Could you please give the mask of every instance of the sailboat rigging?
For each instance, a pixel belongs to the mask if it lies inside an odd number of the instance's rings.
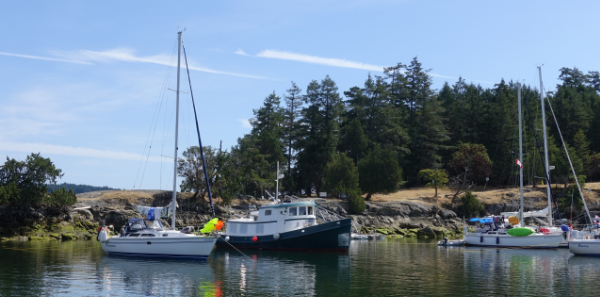
[[[143,207],[139,209],[146,215],[147,219],[135,218],[130,219],[117,236],[109,236],[109,231],[105,227],[98,233],[98,238],[104,251],[109,254],[132,256],[187,258],[206,259],[214,247],[217,240],[217,236],[200,236],[193,234],[191,228],[185,228],[180,231],[176,230],[176,220],[177,170],[179,109],[181,50],[183,43],[181,30],[178,34],[177,88],[176,95],[176,112],[174,158],[173,186],[172,203],[172,230],[165,229],[160,220],[161,207]],[[213,218],[215,214],[206,167],[203,165]],[[194,102],[194,111],[198,138],[202,160],[204,165],[204,157]],[[206,225],[212,228],[205,227],[201,232],[211,232],[217,220],[215,217]],[[188,69],[188,80],[193,101],[191,82]],[[187,68],[187,57],[186,59],[186,70]]]
[[[519,165],[520,183],[520,202],[519,219],[521,226],[509,230],[503,229],[480,229],[474,232],[465,232],[464,239],[466,245],[492,247],[511,247],[534,248],[557,248],[563,239],[563,234],[541,233],[536,233],[532,230],[524,227],[524,208],[523,185],[523,167]],[[518,97],[517,95],[519,126],[519,160],[522,160],[523,155],[522,130],[521,91],[521,85],[517,83]],[[493,223],[493,219],[484,219],[484,224]]]

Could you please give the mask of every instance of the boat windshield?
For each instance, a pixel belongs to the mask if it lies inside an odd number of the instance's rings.
[[[146,224],[146,228],[157,229],[162,229],[163,227],[163,226],[159,220],[144,220],[145,224]]]

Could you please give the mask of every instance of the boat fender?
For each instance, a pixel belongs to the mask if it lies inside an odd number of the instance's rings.
[[[258,240],[258,237],[256,236],[255,236],[251,239],[255,242],[259,241]]]
[[[106,242],[108,237],[107,231],[103,229],[104,230],[101,230],[98,236],[98,241],[102,242]]]
[[[97,230],[97,238],[96,236],[97,241],[100,241],[99,236],[101,231],[103,227],[101,225]]]
[[[497,237],[496,240],[496,244],[499,244],[500,242],[499,237]]]
[[[225,241],[229,241],[230,239],[229,235],[228,237],[227,235],[225,238]]]
[[[483,241],[483,236],[480,236],[480,243],[484,242]]]
[[[280,234],[279,233],[275,233],[273,236],[274,240],[279,240],[280,236]]]
[[[567,232],[563,232],[563,237],[566,241],[567,239]]]

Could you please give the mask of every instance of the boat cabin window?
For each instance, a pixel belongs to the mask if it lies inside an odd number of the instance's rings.
[[[141,234],[141,237],[155,237],[155,235],[153,234]]]
[[[246,234],[248,229],[248,224],[240,224],[240,234]]]
[[[297,208],[295,207],[293,207],[289,209],[289,216],[296,216],[297,214]]]
[[[158,220],[144,220],[146,227],[146,228],[157,229],[162,229],[163,227],[160,221]]]
[[[229,225],[228,223],[228,228],[231,233],[237,233],[237,225],[239,224],[230,223]]]
[[[308,215],[313,215],[313,207],[308,207]]]
[[[128,237],[139,237],[140,234],[138,233],[132,233],[127,236]]]
[[[263,234],[264,232],[264,224],[256,224],[256,233],[259,234]]]
[[[299,207],[298,210],[298,214],[301,216],[307,215],[307,212],[306,207],[302,206],[304,207]]]
[[[265,216],[267,216],[271,215],[271,210],[269,209],[267,210],[265,210]]]

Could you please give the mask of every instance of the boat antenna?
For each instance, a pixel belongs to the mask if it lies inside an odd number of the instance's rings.
[[[199,127],[198,122],[196,109],[194,100],[192,88],[191,81],[185,48],[182,40],[183,51],[184,53],[184,58],[186,66],[188,81],[190,89],[190,93],[192,100],[195,119],[197,133],[199,144],[200,151],[203,167],[206,184],[212,215],[215,218],[215,213],[212,196],[210,186],[209,180],[207,172],[207,167],[204,156],[202,143],[201,140]]]

